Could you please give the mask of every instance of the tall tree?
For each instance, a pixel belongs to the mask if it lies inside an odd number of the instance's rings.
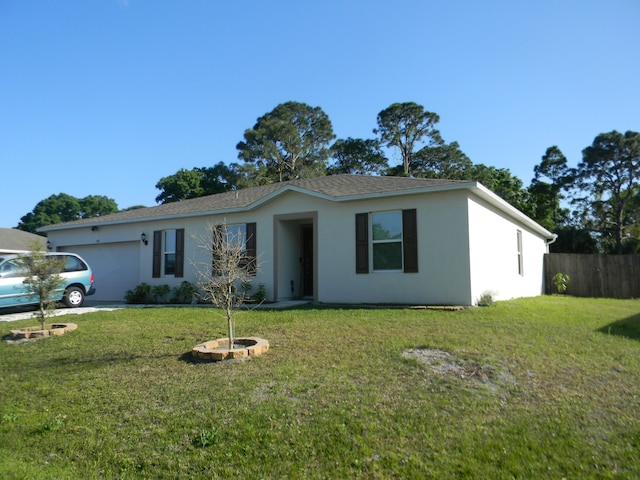
[[[253,128],[245,130],[244,141],[237,143],[238,158],[250,163],[255,163],[258,168],[265,167],[271,181],[279,182],[291,179],[325,175],[330,152],[329,144],[335,137],[329,117],[320,107],[312,107],[306,104],[297,102],[287,102],[277,106],[270,112],[259,118]]]
[[[112,199],[102,196],[95,196],[91,195],[81,199],[72,196],[61,192],[60,194],[51,196],[39,202],[36,206],[33,211],[23,216],[17,228],[28,232],[35,233],[38,227],[43,226],[114,213],[118,211],[117,203]]]
[[[583,159],[573,173],[573,183],[575,187],[589,196],[575,197],[599,223],[601,235],[609,230],[614,238],[615,244],[615,253],[619,254],[623,253],[623,241],[625,237],[625,231],[629,226],[625,219],[628,207],[631,203],[633,196],[640,186],[640,133],[628,131],[624,134],[614,131],[600,134],[596,137],[591,145],[583,150]]]
[[[327,170],[327,174],[382,174],[388,167],[388,162],[377,141],[372,139],[364,139],[355,138],[349,138],[336,140],[331,149],[332,157],[335,161]]]
[[[512,175],[509,169],[499,168],[482,164],[476,164],[471,170],[471,179],[479,182],[516,208],[528,214],[528,197],[527,192],[523,187],[522,181],[517,177]]]
[[[231,167],[220,162],[212,167],[195,168],[191,170],[181,169],[174,174],[160,179],[155,187],[162,192],[154,199],[159,203],[169,203],[232,190],[236,187],[238,178],[238,173]]]
[[[560,202],[564,197],[561,192],[567,187],[570,179],[570,170],[567,165],[567,159],[557,146],[550,146],[546,151],[541,160],[541,164],[534,166],[534,176],[528,189],[530,212],[532,218],[542,225],[549,229],[553,229],[567,220],[568,210],[560,208]]]
[[[424,147],[417,152],[414,157],[414,176],[422,178],[449,179],[454,180],[466,180],[470,179],[472,173],[473,165],[471,161],[460,149],[458,143],[455,141],[449,144],[442,143],[434,146],[429,145]]]
[[[403,103],[395,103],[380,112],[377,117],[377,128],[372,131],[379,135],[381,142],[388,147],[395,147],[399,149],[402,161],[402,172],[404,176],[413,176],[415,154],[419,146],[437,146],[442,144],[442,140],[438,131],[434,127],[439,121],[439,115],[425,110],[422,106],[412,102]]]

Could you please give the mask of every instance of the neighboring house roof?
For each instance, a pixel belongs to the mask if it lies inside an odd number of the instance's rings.
[[[46,248],[46,237],[34,234],[17,229],[7,228],[0,228],[0,252],[5,253],[19,253],[29,251],[31,243],[35,241],[39,242],[43,249]]]
[[[294,180],[238,190],[144,208],[124,211],[112,214],[42,227],[38,230],[43,232],[76,228],[82,226],[93,226],[140,222],[169,218],[231,213],[251,210],[276,197],[290,191],[299,192],[336,202],[342,202],[375,198],[441,191],[467,189],[471,190],[490,203],[513,216],[548,238],[555,238],[552,234],[477,182],[467,181],[380,176],[342,174],[328,176]]]

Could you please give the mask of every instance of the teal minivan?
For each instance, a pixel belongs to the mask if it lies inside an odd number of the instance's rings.
[[[94,282],[94,276],[90,267],[80,256],[70,253],[48,253],[47,256],[54,256],[65,260],[65,265],[61,276],[65,282],[62,288],[56,292],[54,299],[63,303],[68,307],[79,307],[85,302],[85,297],[95,293]],[[24,284],[26,277],[24,264],[26,255],[0,255],[0,307],[13,307],[38,303],[38,298],[28,292]]]

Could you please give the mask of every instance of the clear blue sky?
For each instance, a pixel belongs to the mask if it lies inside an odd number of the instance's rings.
[[[13,227],[42,200],[53,194],[66,193],[73,196],[104,195],[114,199],[120,208],[136,205],[155,206],[157,180],[180,170],[238,161],[235,146],[258,117],[289,99],[321,107],[330,117],[337,137],[372,138],[378,112],[395,102],[412,101],[441,116],[439,127],[446,142],[456,141],[473,162],[507,168],[527,185],[547,146],[558,145],[574,166],[599,132],[640,130],[640,0],[540,0],[536,1],[326,0],[289,1],[139,0],[0,0],[0,157],[2,185],[0,192],[0,227]]]

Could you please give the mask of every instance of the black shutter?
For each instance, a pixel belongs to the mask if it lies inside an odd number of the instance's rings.
[[[417,232],[416,209],[402,210],[403,234],[403,249],[404,273],[418,273],[418,249]]]
[[[176,240],[175,263],[175,277],[184,277],[184,229],[176,229]]]
[[[219,253],[217,250],[217,246],[219,246],[222,238],[223,232],[223,225],[213,225],[212,253],[212,276],[220,276],[222,272],[220,265],[221,258]]]
[[[152,278],[157,278],[161,276],[161,267],[162,245],[162,231],[153,231],[153,251],[152,274]]]
[[[246,246],[245,244],[246,252],[245,254],[247,259],[248,272],[252,275],[256,275],[257,265],[256,261],[257,259],[257,253],[256,230],[256,223],[254,222],[252,223],[247,223],[246,226]]]
[[[356,274],[364,274],[369,273],[368,225],[368,213],[361,213],[356,215],[355,219],[356,221]]]

